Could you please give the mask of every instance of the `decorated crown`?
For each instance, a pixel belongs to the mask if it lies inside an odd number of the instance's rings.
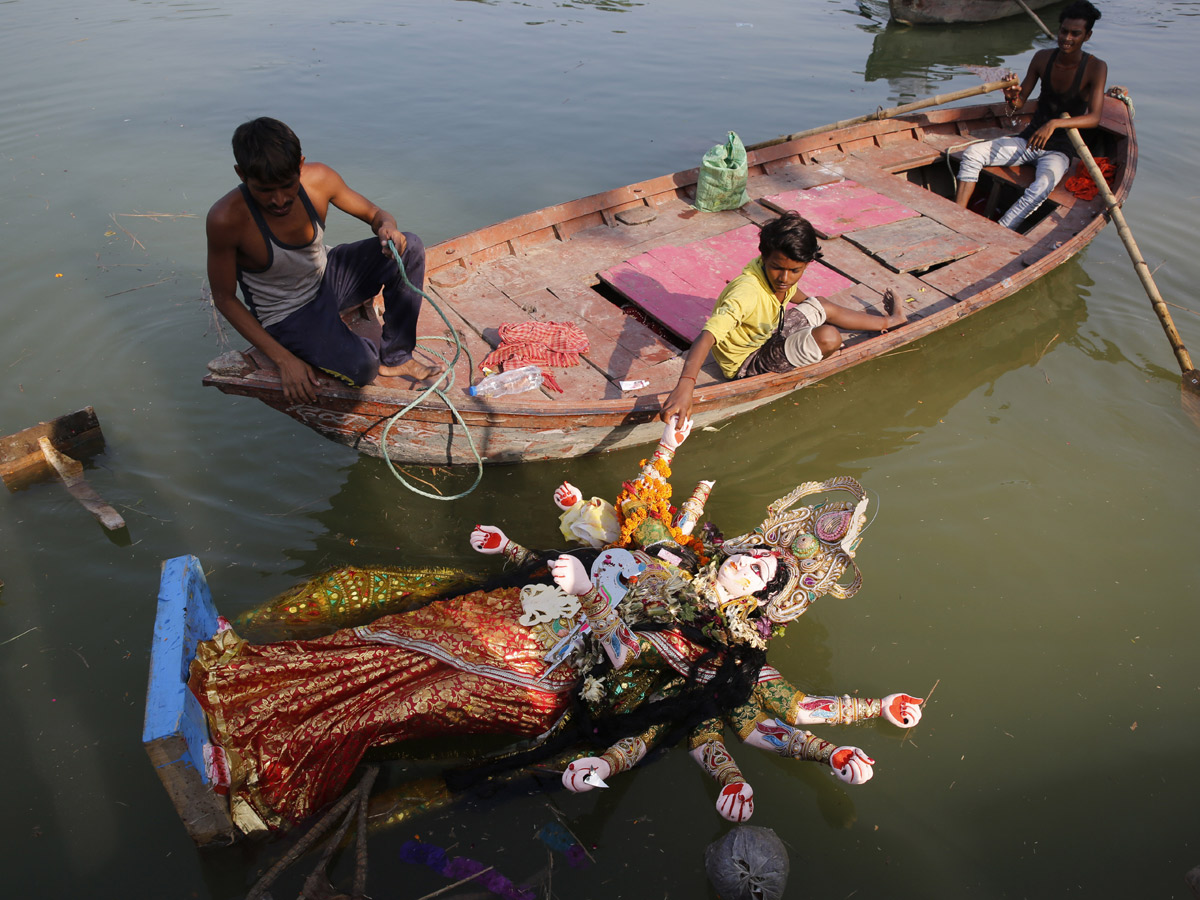
[[[769,506],[766,519],[754,530],[724,542],[722,550],[731,555],[766,546],[778,551],[780,564],[787,572],[786,581],[762,610],[771,622],[786,623],[798,618],[814,600],[827,593],[843,599],[853,597],[863,580],[853,559],[866,522],[865,510],[868,500],[861,485],[853,478],[840,476],[821,482],[805,482]],[[855,501],[830,501],[820,505],[790,509],[799,499],[813,494],[842,491],[853,495]],[[847,584],[840,580],[849,567],[855,577]]]

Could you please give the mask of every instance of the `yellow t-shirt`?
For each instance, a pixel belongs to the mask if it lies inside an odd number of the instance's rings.
[[[727,378],[734,378],[745,359],[762,345],[778,326],[781,309],[795,298],[796,286],[791,287],[782,305],[776,297],[766,277],[760,256],[749,263],[740,275],[731,281],[718,297],[712,314],[702,329],[714,335],[713,356]]]

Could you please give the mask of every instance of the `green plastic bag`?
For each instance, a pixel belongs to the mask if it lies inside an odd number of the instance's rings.
[[[712,212],[739,208],[749,202],[746,192],[748,170],[746,150],[736,132],[729,131],[726,144],[715,146],[705,153],[700,167],[694,206],[701,211]]]

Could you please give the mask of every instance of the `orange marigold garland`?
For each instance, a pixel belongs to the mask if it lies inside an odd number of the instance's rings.
[[[702,541],[697,537],[684,534],[673,525],[673,508],[670,503],[672,489],[669,482],[671,470],[667,461],[657,455],[647,464],[646,460],[641,461],[641,476],[632,482],[625,482],[615,505],[621,527],[616,546],[629,547],[639,543],[635,538],[641,528],[649,521],[655,522],[671,539],[681,546],[689,547],[699,556],[702,563],[708,561]]]

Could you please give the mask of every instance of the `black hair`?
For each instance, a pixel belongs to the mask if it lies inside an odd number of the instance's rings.
[[[1091,31],[1095,22],[1101,18],[1101,13],[1089,0],[1074,0],[1060,12],[1059,19],[1060,24],[1068,19],[1080,19],[1085,21],[1087,30]]]
[[[764,259],[774,252],[780,252],[785,256],[797,262],[807,263],[819,258],[821,255],[815,231],[810,223],[797,212],[790,210],[763,226],[760,233],[759,246],[760,254]]]
[[[244,179],[252,179],[266,185],[283,184],[299,175],[302,155],[300,141],[290,127],[278,120],[267,117],[261,117],[242,124],[235,131],[231,142],[235,160]]]

